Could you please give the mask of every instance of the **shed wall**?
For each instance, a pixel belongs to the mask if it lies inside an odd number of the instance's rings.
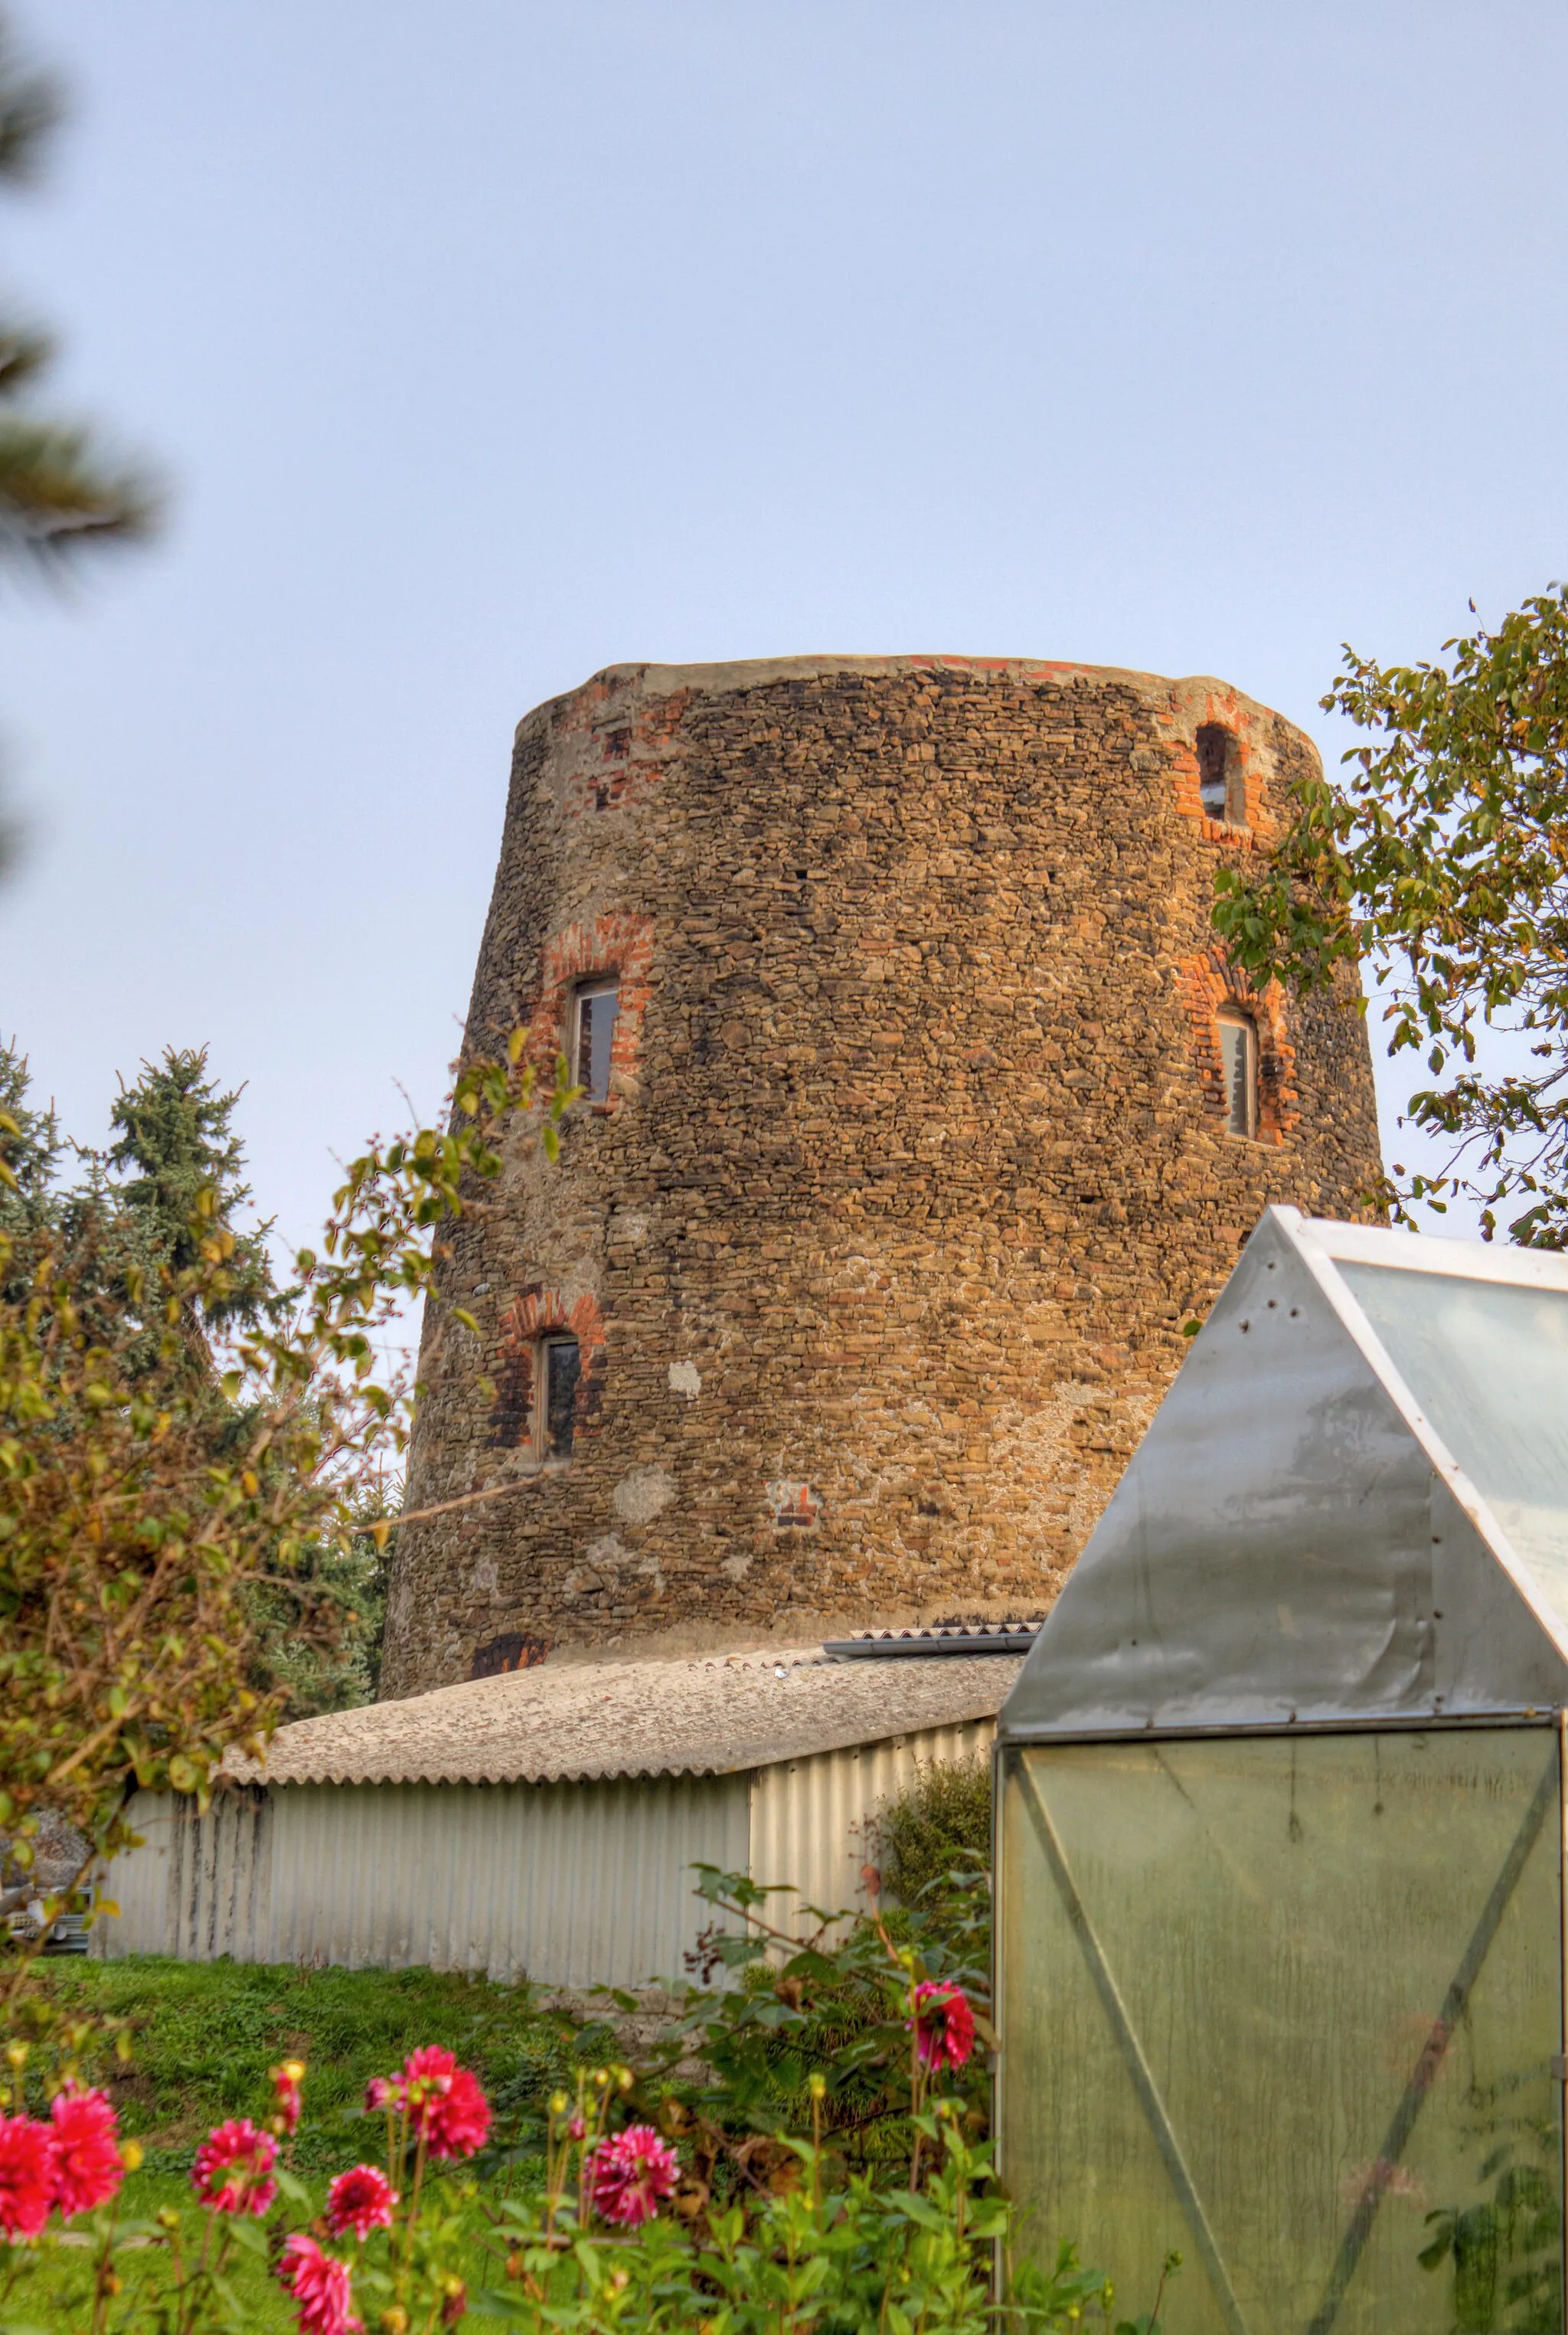
[[[995,1729],[988,1719],[720,1777],[541,1784],[294,1785],[223,1793],[203,1815],[193,1801],[165,1793],[139,1795],[131,1814],[144,1844],[114,1862],[106,1893],[121,1910],[95,1933],[94,1952],[111,1960],[135,1953],[361,1967],[423,1966],[564,1986],[639,1985],[657,1977],[680,1978],[707,1911],[692,1892],[690,1867],[698,1861],[796,1884],[803,1902],[834,1910],[864,1905],[865,1821],[914,1779],[920,1764],[983,1758]]]
[[[743,1777],[586,1784],[292,1786],[258,1795],[256,1810],[227,1793],[205,1814],[169,1795],[146,1796],[131,1811],[145,1846],[115,1863],[107,1892],[122,1912],[105,1922],[97,1950],[111,1959],[136,1952],[352,1967],[421,1965],[557,1984],[639,1984],[656,1975],[676,1975],[702,1921],[686,1868],[699,1859],[735,1870],[748,1860],[747,1778]]]

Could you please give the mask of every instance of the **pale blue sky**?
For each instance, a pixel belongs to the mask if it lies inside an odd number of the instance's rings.
[[[1220,674],[1338,742],[1315,709],[1345,636],[1384,658],[1426,654],[1464,622],[1469,596],[1495,615],[1564,570],[1568,14],[1532,0],[1448,5],[863,0],[20,0],[20,28],[69,73],[78,105],[49,185],[0,214],[0,274],[67,336],[59,394],[160,456],[177,489],[167,538],[60,603],[14,595],[0,610],[0,723],[34,830],[28,860],[0,898],[0,1013],[79,1132],[100,1132],[115,1074],[168,1042],[208,1042],[223,1076],[249,1081],[242,1115],[259,1197],[301,1238],[319,1222],[335,1152],[440,1097],[487,904],[516,719],[605,664],[828,651],[1015,653]]]

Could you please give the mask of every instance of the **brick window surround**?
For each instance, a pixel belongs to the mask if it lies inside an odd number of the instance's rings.
[[[568,926],[544,944],[538,996],[528,1019],[530,1056],[545,1079],[550,1075],[557,1054],[569,1051],[573,1033],[570,1025],[577,990],[595,982],[615,979],[618,985],[616,1019],[611,1050],[610,1090],[605,1100],[583,1106],[596,1113],[614,1115],[624,1098],[624,1083],[634,1077],[644,1016],[649,1000],[653,947],[653,919],[633,913],[613,912]]]
[[[553,1333],[566,1333],[577,1339],[581,1366],[574,1405],[574,1442],[587,1430],[597,1410],[602,1387],[606,1334],[597,1300],[586,1293],[568,1303],[558,1290],[540,1287],[524,1292],[501,1315],[493,1377],[497,1391],[489,1413],[489,1447],[530,1452],[534,1445],[537,1362],[543,1341]]]
[[[1181,964],[1180,974],[1194,1051],[1203,1092],[1205,1115],[1224,1126],[1230,1116],[1219,1022],[1222,1008],[1238,1010],[1251,1018],[1257,1032],[1258,1123],[1255,1141],[1277,1145],[1291,1137],[1300,1121],[1294,1050],[1287,1034],[1283,991],[1276,982],[1259,993],[1245,974],[1230,966],[1217,948]]]

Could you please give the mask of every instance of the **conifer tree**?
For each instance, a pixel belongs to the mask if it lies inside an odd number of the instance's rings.
[[[104,1156],[104,1167],[119,1178],[113,1188],[114,1204],[130,1220],[150,1261],[183,1275],[198,1262],[197,1206],[203,1190],[213,1194],[213,1219],[234,1235],[235,1248],[229,1261],[230,1289],[206,1316],[210,1328],[252,1323],[276,1299],[266,1246],[270,1223],[250,1230],[238,1230],[235,1220],[253,1197],[244,1176],[245,1152],[232,1119],[243,1089],[224,1092],[208,1074],[208,1050],[169,1048],[156,1065],[145,1061],[134,1085],[122,1084],[110,1116],[116,1138]]]
[[[227,1090],[210,1075],[207,1048],[169,1048],[130,1085],[122,1080],[111,1113],[112,1140],[103,1151],[67,1142],[53,1111],[31,1104],[28,1062],[13,1046],[0,1042],[0,1118],[8,1123],[3,1151],[15,1183],[0,1182],[0,1232],[14,1244],[6,1280],[24,1289],[34,1258],[47,1247],[57,1253],[79,1311],[134,1380],[169,1373],[164,1303],[169,1283],[199,1278],[202,1239],[221,1232],[232,1244],[222,1279],[182,1323],[182,1397],[204,1419],[214,1463],[222,1466],[254,1433],[252,1409],[225,1394],[212,1342],[280,1318],[288,1298],[276,1288],[268,1251],[270,1222],[248,1227],[240,1222],[252,1199],[243,1142],[233,1124],[242,1089]],[[243,1597],[251,1637],[250,1681],[260,1695],[282,1695],[292,1717],[373,1700],[378,1684],[388,1550],[369,1526],[396,1515],[396,1499],[382,1486],[360,1498],[364,1530],[343,1543],[310,1539],[284,1565],[264,1545]],[[74,1180],[63,1173],[68,1157],[78,1168]]]
[[[88,429],[34,412],[27,400],[55,354],[51,335],[0,309],[0,558],[13,566],[44,569],[92,545],[145,535],[156,516],[156,499],[147,480],[103,454]],[[14,190],[34,180],[62,112],[61,92],[53,80],[27,65],[19,54],[7,16],[0,12],[0,185]]]

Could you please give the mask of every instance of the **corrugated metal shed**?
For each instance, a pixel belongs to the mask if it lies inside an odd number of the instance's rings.
[[[813,1650],[789,1654],[537,1670],[279,1729],[263,1781],[249,1768],[201,1814],[193,1800],[144,1794],[131,1810],[144,1845],[116,1862],[106,1892],[121,1911],[100,1925],[96,1952],[383,1967],[421,1964],[571,1987],[678,1979],[711,1911],[694,1895],[691,1865],[701,1861],[797,1888],[800,1902],[833,1910],[863,1904],[867,1820],[927,1763],[985,1758],[1019,1658],[1003,1655],[832,1663]]]

